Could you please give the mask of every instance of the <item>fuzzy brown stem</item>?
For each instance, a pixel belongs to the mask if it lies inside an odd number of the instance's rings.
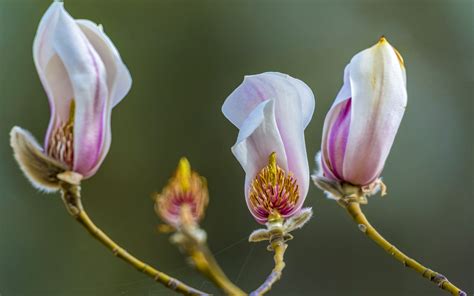
[[[347,202],[349,203],[339,202],[347,211],[358,225],[359,229],[363,232],[378,245],[398,261],[417,272],[421,275],[437,285],[440,288],[456,296],[467,296],[466,293],[451,283],[445,276],[422,265],[415,260],[409,257],[402,252],[380,235],[374,227],[369,222],[361,210],[359,202]]]
[[[110,250],[117,257],[123,260],[134,267],[139,271],[147,275],[156,281],[162,284],[169,289],[184,295],[210,295],[191,287],[172,277],[152,267],[133,256],[115,242],[93,223],[83,208],[80,195],[80,186],[62,182],[61,185],[61,192],[62,198],[69,213],[95,238]]]

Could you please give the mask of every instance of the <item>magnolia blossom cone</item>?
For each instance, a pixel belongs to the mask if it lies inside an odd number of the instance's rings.
[[[53,2],[42,18],[38,28],[33,47],[33,58],[41,81],[48,97],[51,111],[51,117],[43,148],[38,145],[29,133],[16,126],[12,131],[12,143],[16,157],[26,174],[30,174],[31,165],[20,162],[26,158],[17,140],[21,138],[23,142],[30,142],[29,147],[36,147],[56,164],[60,164],[66,170],[73,171],[87,178],[95,173],[107,154],[111,141],[111,109],[120,102],[128,92],[131,86],[131,77],[117,50],[111,41],[105,34],[101,26],[87,20],[75,20],[66,11],[61,2]],[[35,184],[47,190],[51,184],[45,184],[43,180],[29,176]]]
[[[406,77],[404,64],[402,58],[395,48],[390,45],[386,39],[382,37],[378,43],[354,56],[345,69],[343,85],[326,117],[323,132],[321,153],[316,157],[321,157],[322,172],[324,177],[331,180],[344,182],[362,186],[370,185],[379,178],[392,145],[407,105]]]
[[[246,173],[244,189],[247,204],[252,214],[259,223],[266,223],[270,215],[277,214],[285,218],[293,215],[300,209],[307,194],[309,185],[309,169],[307,159],[304,135],[304,130],[312,118],[315,102],[313,94],[309,87],[301,81],[281,73],[268,72],[259,75],[247,76],[239,87],[231,93],[224,103],[222,109],[225,116],[240,130],[237,141],[232,148],[233,153]]]

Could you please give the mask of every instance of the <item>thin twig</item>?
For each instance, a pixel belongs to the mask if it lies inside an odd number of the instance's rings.
[[[149,276],[166,287],[184,295],[210,295],[191,287],[176,279],[152,267],[133,256],[116,243],[94,224],[85,211],[82,205],[80,194],[80,186],[65,182],[61,182],[61,192],[62,198],[69,213],[95,238],[110,250],[116,256],[134,267],[139,271]]]
[[[377,244],[398,261],[417,272],[434,283],[440,288],[457,296],[467,296],[466,293],[451,283],[445,276],[422,265],[415,260],[409,257],[402,252],[380,235],[377,231],[369,222],[361,210],[359,202],[349,202],[347,203],[339,202],[349,213],[358,225],[359,229]]]
[[[196,268],[218,286],[222,291],[228,295],[242,296],[243,295],[248,295],[237,286],[231,282],[219,265],[209,249],[205,243],[201,243],[191,250],[190,249],[189,255],[193,262]]]
[[[250,293],[250,296],[264,295],[266,293],[271,290],[272,286],[281,278],[283,269],[285,268],[284,256],[287,246],[282,236],[278,236],[276,239],[272,239],[271,242],[270,249],[274,251],[274,258],[275,266],[270,274],[262,284],[254,291]]]

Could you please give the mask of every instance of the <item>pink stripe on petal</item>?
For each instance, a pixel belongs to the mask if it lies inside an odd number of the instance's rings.
[[[348,99],[335,108],[340,108],[336,119],[329,133],[328,141],[329,159],[331,166],[333,172],[337,179],[344,180],[343,169],[344,160],[348,137],[350,128],[351,112],[351,98]]]
[[[323,158],[321,153],[321,155],[322,159],[321,160],[321,164],[323,171],[323,176],[330,179],[337,180],[339,180],[338,179],[331,170],[326,163],[326,159],[324,157]]]
[[[104,142],[104,129],[107,107],[107,90],[102,88],[100,84],[106,84],[101,80],[101,75],[97,61],[98,56],[91,48],[86,38],[83,37],[87,47],[87,51],[90,56],[90,58],[95,78],[94,89],[94,95],[92,101],[92,113],[84,114],[84,118],[77,118],[76,122],[82,126],[82,133],[75,134],[75,140],[77,140],[75,144],[76,157],[74,161],[74,170],[82,174],[87,178],[93,173],[93,169],[98,166],[98,162]]]

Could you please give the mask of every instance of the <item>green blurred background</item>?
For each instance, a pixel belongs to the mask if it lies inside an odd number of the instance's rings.
[[[248,291],[260,284],[272,268],[272,254],[266,251],[264,243],[251,245],[245,240],[250,232],[259,227],[247,210],[243,196],[243,171],[230,152],[238,131],[221,114],[220,107],[227,95],[241,82],[244,75],[270,71],[285,72],[306,82],[316,94],[316,113],[305,133],[311,168],[315,167],[313,157],[319,148],[324,117],[341,85],[344,66],[355,53],[372,45],[383,35],[401,52],[407,65],[409,104],[383,175],[390,192],[387,198],[373,197],[364,209],[371,222],[397,246],[433,269],[444,273],[455,283],[469,292],[474,293],[473,110],[474,50],[473,1],[150,1],[102,1],[68,0],[65,7],[75,18],[87,18],[102,24],[120,51],[133,76],[134,84],[127,98],[113,112],[113,144],[106,160],[97,175],[83,183],[83,201],[94,221],[133,254],[198,288],[219,294],[212,284],[193,270],[165,235],[156,233],[157,218],[154,213],[150,193],[161,190],[181,156],[187,156],[195,169],[208,178],[211,200],[203,226],[208,231],[210,246],[229,277]],[[49,118],[48,102],[32,63],[32,44],[38,22],[51,1],[0,0],[0,295],[165,295],[173,294],[114,257],[68,216],[58,194],[46,195],[32,188],[13,160],[8,133],[13,125],[23,126],[42,141]],[[305,204],[314,208],[315,218],[303,229],[296,232],[287,252],[284,277],[274,288],[271,295],[445,295],[433,285],[397,263],[365,237],[341,208],[312,185]]]

